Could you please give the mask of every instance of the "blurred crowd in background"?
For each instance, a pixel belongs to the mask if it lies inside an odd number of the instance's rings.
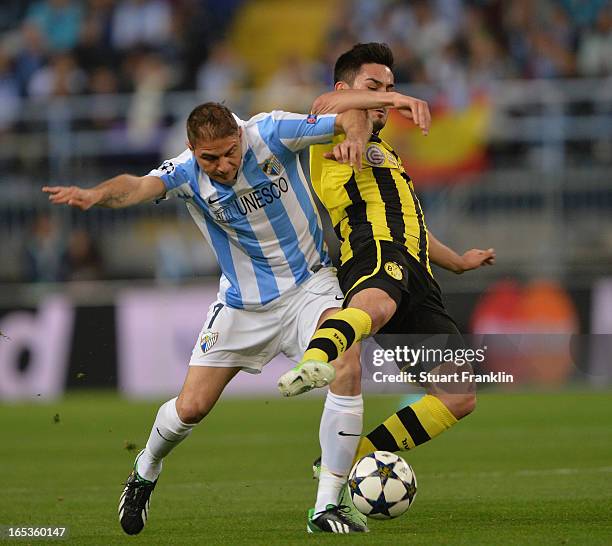
[[[38,191],[42,183],[92,183],[123,170],[144,174],[159,161],[183,149],[184,118],[196,100],[222,100],[244,116],[273,107],[304,111],[319,92],[331,88],[335,58],[358,42],[385,41],[394,50],[396,82],[416,86],[432,104],[460,112],[456,117],[436,115],[438,134],[446,133],[447,141],[417,139],[401,143],[402,125],[393,129],[393,143],[412,151],[410,170],[420,182],[446,162],[453,168],[443,172],[448,181],[465,165],[484,167],[485,146],[492,147],[485,130],[492,115],[490,105],[474,105],[478,92],[494,96],[500,81],[608,78],[612,77],[612,4],[605,0],[350,0],[291,2],[274,0],[2,0],[0,6],[0,166],[4,172],[0,181],[12,200],[0,204],[0,225],[8,227],[5,247],[22,255],[19,268],[0,258],[0,280],[49,281],[126,277],[178,278],[215,271],[214,258],[194,250],[192,239],[181,234],[182,224],[162,227],[164,218],[176,221],[176,209],[147,216],[109,216],[105,210],[83,215],[48,208]],[[543,109],[547,126],[536,119],[525,139],[523,125],[512,128],[505,117],[497,126],[504,139],[493,144],[506,167],[537,161],[542,170],[564,169],[568,134],[572,134],[571,149],[583,152],[578,161],[587,166],[596,155],[601,166],[612,163],[612,142],[603,117],[591,119],[582,134],[599,140],[585,144],[576,141],[580,134],[564,122],[564,107],[551,110]],[[548,221],[541,206],[563,208],[565,200],[522,194],[516,203],[540,222]],[[515,203],[495,195],[488,201],[455,200],[470,210],[506,210]],[[572,114],[610,116],[612,109],[604,100],[585,106],[583,89]],[[462,244],[484,229],[475,223],[469,230],[463,225],[448,230]],[[495,242],[494,228],[502,238],[513,232],[497,218],[490,218],[491,239]],[[543,227],[539,226],[516,236],[515,247],[518,261],[526,240]],[[151,231],[155,231],[153,274],[142,267],[150,253]],[[599,193],[595,200],[612,208],[612,195]],[[451,152],[455,143],[466,146],[453,157],[442,157],[439,152]],[[612,254],[612,236],[600,242]],[[441,218],[453,219],[448,208],[438,210]],[[182,104],[165,100],[169,95],[185,98]],[[526,105],[521,112],[528,117],[536,110]],[[578,247],[582,232],[575,236]]]
[[[156,0],[40,0],[36,1],[8,0],[2,3],[2,34],[0,38],[0,89],[2,116],[6,125],[22,97],[45,98],[51,96],[86,94],[107,94],[135,91],[139,88],[154,87],[165,89],[192,88],[201,77],[197,74],[205,70],[213,45],[222,41],[233,10],[240,1],[206,2],[187,0],[176,1]]]
[[[401,82],[437,83],[458,86],[464,81],[486,84],[490,79],[601,76],[612,75],[612,5],[605,0],[468,0],[380,0],[344,0],[332,11],[326,38],[316,58],[298,57],[288,49],[286,61],[264,81],[257,81],[232,43],[229,29],[242,0],[4,0],[0,9],[2,25],[0,39],[0,128],[9,125],[21,98],[86,93],[99,94],[134,91],[147,85],[169,89],[199,89],[210,97],[225,98],[233,89],[258,84],[274,87],[287,84],[331,84],[331,66],[338,54],[357,42],[380,41],[389,42],[396,56],[396,79]]]

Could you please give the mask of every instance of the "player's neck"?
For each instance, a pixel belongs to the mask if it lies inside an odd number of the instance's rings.
[[[237,178],[234,179],[230,181],[222,181],[215,179],[212,177],[210,177],[213,182],[227,186],[232,186],[236,184],[237,180]]]

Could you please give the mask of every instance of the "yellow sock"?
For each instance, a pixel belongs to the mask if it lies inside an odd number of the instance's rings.
[[[371,317],[361,309],[349,307],[340,311],[324,321],[314,334],[301,361],[312,360],[331,362],[336,359],[354,343],[359,341],[370,333],[371,327]]]
[[[377,450],[377,449],[368,438],[369,437],[365,436],[360,439],[355,456],[353,464],[364,456]]]
[[[377,450],[392,451],[390,452],[409,450],[437,436],[458,422],[454,416],[444,404],[436,397],[432,395],[426,395],[416,402],[400,410],[391,416],[366,436],[361,439],[357,449],[355,460]]]

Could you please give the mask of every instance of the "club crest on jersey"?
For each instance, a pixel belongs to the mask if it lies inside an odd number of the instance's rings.
[[[400,281],[403,279],[403,272],[401,266],[394,262],[386,262],[384,265],[384,269],[387,274],[394,279]]]
[[[218,332],[213,332],[208,330],[201,333],[199,343],[200,341],[200,346],[203,353],[205,353],[210,350],[217,340],[219,335]]]
[[[236,219],[236,215],[234,213],[235,206],[233,205],[222,207],[213,211],[214,216],[217,221],[223,223],[230,223]]]
[[[271,156],[264,161],[260,166],[263,172],[267,175],[274,175],[279,176],[282,170],[282,165],[278,159],[274,156]]]
[[[385,161],[385,155],[376,144],[369,144],[366,149],[365,156],[366,161],[370,164],[375,166],[382,165]]]
[[[316,124],[317,120],[317,115],[313,114],[311,114],[307,116],[306,122],[309,124]]]

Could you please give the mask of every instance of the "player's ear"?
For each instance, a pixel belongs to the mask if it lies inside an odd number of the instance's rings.
[[[342,81],[339,81],[335,83],[334,88],[336,91],[341,90],[348,89],[350,88],[348,84],[346,82]]]
[[[187,146],[190,151],[194,152],[194,148],[188,139],[185,141]]]

